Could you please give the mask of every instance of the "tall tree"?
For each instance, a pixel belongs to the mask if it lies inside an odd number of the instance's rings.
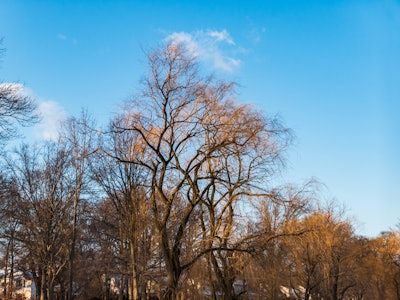
[[[117,218],[115,226],[119,228],[120,246],[120,253],[126,251],[125,246],[128,245],[129,259],[128,259],[130,267],[126,270],[121,270],[121,278],[130,274],[129,299],[137,299],[141,297],[145,288],[144,274],[147,270],[147,260],[149,260],[152,241],[150,233],[153,229],[148,217],[149,213],[149,207],[144,187],[147,177],[146,170],[139,165],[128,163],[137,154],[135,148],[137,145],[136,136],[128,131],[120,134],[113,133],[105,137],[102,142],[102,147],[105,151],[97,154],[92,161],[92,175],[107,199],[113,204],[116,212]],[[116,157],[126,162],[121,162],[112,157]]]
[[[121,134],[128,131],[137,136],[136,155],[131,159],[119,158],[120,160],[138,165],[147,170],[150,184],[146,190],[152,209],[152,219],[158,231],[158,243],[160,247],[167,277],[164,299],[176,299],[182,274],[207,253],[215,251],[231,251],[231,245],[210,244],[199,238],[189,250],[184,243],[189,225],[196,221],[201,205],[207,205],[207,196],[217,184],[219,185],[214,204],[219,206],[214,212],[225,214],[233,200],[240,199],[245,190],[254,191],[259,182],[265,182],[265,175],[269,174],[287,142],[287,131],[249,106],[238,104],[235,99],[233,83],[200,76],[198,63],[193,55],[181,45],[169,42],[165,47],[157,49],[148,55],[149,74],[143,81],[143,89],[136,101],[132,101],[130,109],[114,122],[114,131]],[[213,239],[217,238],[213,228],[207,224],[205,237]],[[225,158],[227,164],[232,163],[229,172],[215,165]],[[235,165],[240,167],[235,172]],[[210,164],[216,164],[210,169]]]
[[[71,181],[71,189],[69,202],[73,202],[71,216],[71,232],[69,252],[68,263],[68,300],[72,299],[73,295],[74,267],[74,263],[76,243],[78,227],[79,207],[82,195],[88,196],[90,189],[89,185],[90,181],[89,168],[89,158],[97,151],[95,138],[97,135],[94,130],[95,123],[93,119],[89,116],[87,112],[83,112],[79,118],[72,117],[63,124],[63,129],[61,133],[61,141],[69,151],[70,157],[70,167],[65,171],[69,173],[64,176],[69,176]]]

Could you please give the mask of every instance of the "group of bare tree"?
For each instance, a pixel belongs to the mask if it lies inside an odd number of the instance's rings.
[[[400,238],[397,231],[388,232],[374,239],[357,236],[351,222],[332,206],[320,208],[312,182],[300,187],[290,186],[277,187],[272,184],[284,164],[284,153],[291,140],[291,132],[276,119],[267,117],[251,106],[237,102],[233,83],[204,75],[194,56],[182,45],[170,43],[148,54],[148,72],[137,95],[125,105],[120,115],[113,117],[106,128],[99,129],[87,113],[66,122],[57,141],[33,145],[23,144],[14,151],[3,154],[0,178],[0,243],[2,258],[0,268],[4,270],[2,292],[5,298],[12,299],[16,296],[12,275],[18,270],[35,282],[37,300],[65,299],[361,299],[400,299]],[[14,85],[1,84],[0,89],[0,138],[4,141],[16,134],[14,123],[29,124],[37,120],[32,100],[10,88]]]

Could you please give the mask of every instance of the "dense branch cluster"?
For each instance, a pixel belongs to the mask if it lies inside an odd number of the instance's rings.
[[[11,83],[0,83],[0,141],[12,138],[17,135],[17,130],[16,123],[22,126],[28,126],[33,124],[38,121],[38,117],[35,113],[36,105],[32,98],[23,94],[23,87],[21,84]]]
[[[284,153],[291,140],[290,131],[277,120],[267,117],[253,107],[237,102],[234,84],[203,75],[195,58],[181,45],[171,43],[148,54],[148,73],[137,96],[127,103],[120,115],[112,118],[107,128],[97,131],[93,120],[86,114],[66,122],[58,140],[40,145],[21,145],[18,150],[3,156],[0,181],[1,226],[0,241],[2,278],[1,289],[7,299],[15,298],[21,289],[14,277],[19,273],[34,283],[37,299],[260,299],[400,299],[399,232],[388,232],[374,239],[357,236],[351,223],[332,204],[321,208],[312,181],[301,186],[273,186],[275,175],[284,165]],[[32,123],[33,103],[30,98],[20,97],[14,104],[12,86],[0,85],[0,100],[8,103],[0,108],[0,128],[8,129],[2,138],[10,137],[15,119],[22,124]],[[6,115],[7,105],[15,110],[15,114]],[[23,115],[17,111],[18,105],[24,105]]]

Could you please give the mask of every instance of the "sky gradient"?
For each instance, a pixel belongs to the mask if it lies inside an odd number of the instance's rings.
[[[238,82],[238,97],[241,101],[253,104],[270,116],[279,115],[286,126],[293,129],[296,139],[288,154],[288,166],[279,181],[299,183],[313,177],[322,183],[321,198],[335,198],[347,208],[347,216],[356,218],[357,230],[362,235],[375,236],[384,230],[393,229],[399,221],[400,197],[396,187],[400,181],[400,2],[395,0],[369,1],[118,1],[86,1],[0,0],[0,37],[4,38],[3,47],[7,49],[0,66],[0,80],[4,82],[16,81],[24,84],[27,91],[37,98],[43,115],[43,123],[27,131],[27,137],[52,138],[58,120],[78,114],[82,108],[87,109],[101,123],[105,123],[118,109],[118,105],[138,90],[140,78],[145,74],[145,51],[167,40],[180,40],[193,49],[206,69],[220,77]]]

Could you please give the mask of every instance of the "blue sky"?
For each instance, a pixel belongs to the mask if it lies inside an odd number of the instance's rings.
[[[195,50],[206,69],[222,77],[239,83],[238,98],[245,102],[253,103],[269,115],[279,114],[286,125],[294,130],[297,138],[289,153],[289,164],[280,181],[299,183],[313,176],[324,184],[323,198],[335,198],[347,208],[347,214],[357,219],[357,229],[360,234],[373,236],[396,225],[399,221],[400,197],[396,187],[400,182],[400,24],[400,4],[399,0],[363,1],[169,1],[86,1],[0,0],[0,36],[4,37],[3,46],[7,48],[0,70],[0,81],[19,81],[38,99],[45,122],[26,133],[39,138],[51,138],[58,119],[77,114],[84,107],[102,123],[118,110],[118,105],[137,90],[139,80],[145,71],[144,49],[155,47],[167,39],[177,39],[186,43]]]

